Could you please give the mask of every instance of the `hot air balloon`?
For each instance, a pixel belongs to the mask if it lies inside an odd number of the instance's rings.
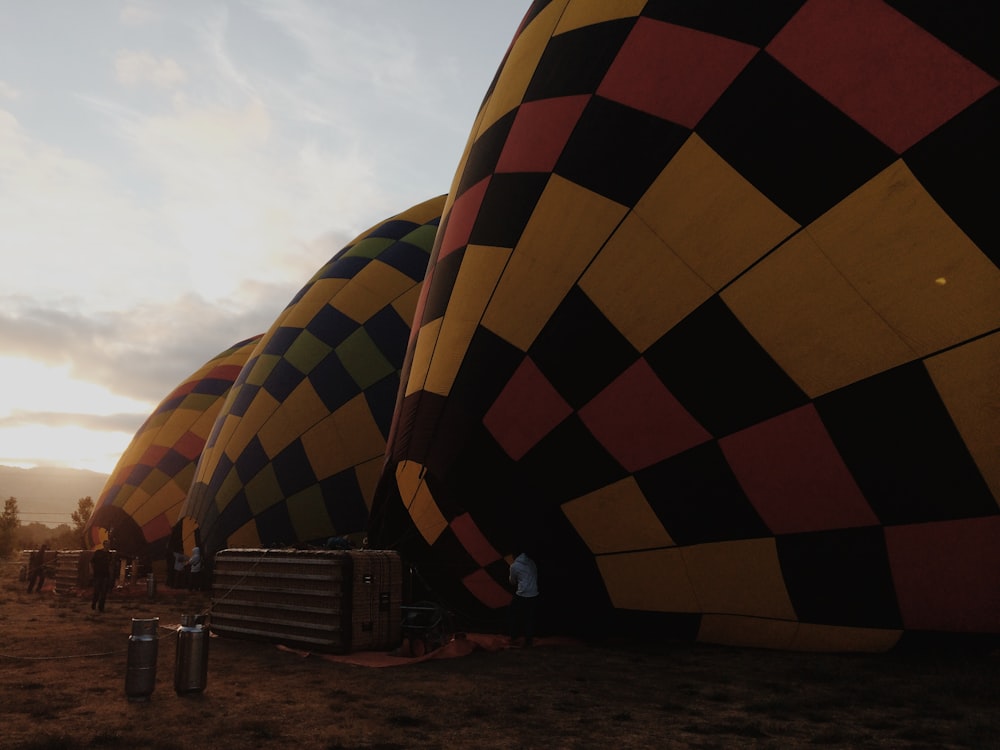
[[[182,515],[198,523],[208,559],[225,547],[264,547],[323,543],[330,538],[364,532],[384,453],[399,385],[399,375],[427,264],[444,202],[443,196],[420,203],[362,233],[324,265],[292,300],[257,345],[227,397],[200,460]]]
[[[544,616],[553,628],[657,634],[707,642],[807,650],[882,650],[922,636],[1000,633],[1000,256],[995,219],[998,114],[996,12],[989,4],[816,0],[753,4],[557,1],[532,4],[483,102],[441,218],[404,368],[403,383],[369,531],[371,543],[400,550],[421,572],[429,591],[470,622],[499,624],[510,597],[507,574],[511,551],[526,546],[539,561]]]
[[[173,528],[179,521],[180,510],[192,483],[197,462],[227,393],[260,337],[256,336],[238,343],[212,358],[175,388],[157,407],[138,430],[110,476],[85,529],[85,536],[94,548],[110,536],[117,551],[126,557],[153,560],[164,557]],[[189,527],[186,535],[188,548],[193,544],[194,527]]]

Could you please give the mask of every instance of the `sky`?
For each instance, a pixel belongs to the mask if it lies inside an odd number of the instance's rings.
[[[139,0],[127,2],[104,0],[0,0],[0,429],[0,465],[60,466],[110,473],[144,420],[171,390],[216,354],[266,329],[294,295],[331,256],[369,226],[448,190],[480,104],[529,4],[528,0]]]

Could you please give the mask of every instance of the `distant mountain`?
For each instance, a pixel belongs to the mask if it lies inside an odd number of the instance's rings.
[[[0,465],[0,511],[3,502],[13,495],[17,500],[21,524],[39,522],[53,527],[63,523],[72,524],[71,514],[77,510],[79,498],[90,496],[96,504],[110,475],[78,469],[43,467],[27,469]]]

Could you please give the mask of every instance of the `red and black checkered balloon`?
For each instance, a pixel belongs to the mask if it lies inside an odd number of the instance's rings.
[[[402,550],[435,593],[472,621],[496,621],[510,598],[506,568],[514,548],[526,545],[539,561],[549,623],[676,635],[705,641],[803,649],[882,649],[925,633],[1000,633],[1000,233],[997,225],[999,22],[993,3],[856,0],[788,0],[767,3],[646,0],[555,0],[532,4],[485,98],[441,219],[411,340],[370,534],[373,543]]]

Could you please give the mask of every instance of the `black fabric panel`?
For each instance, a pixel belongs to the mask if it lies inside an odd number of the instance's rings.
[[[383,438],[388,439],[397,398],[400,388],[400,381],[397,373],[393,373],[368,387],[364,393],[368,408]]]
[[[674,396],[678,399],[697,421],[716,437],[722,437],[807,403],[809,398],[757,342],[718,296],[713,296],[650,347],[645,354],[645,359]]]
[[[986,0],[950,0],[943,2],[936,0],[885,0],[887,4],[903,14],[995,78],[1000,78],[1000,45],[996,42],[1000,29],[1000,4]]]
[[[411,328],[391,305],[387,305],[370,318],[364,325],[365,330],[381,352],[397,371],[402,368]]]
[[[264,380],[262,387],[279,402],[283,402],[307,376],[283,357],[275,363],[275,364]]]
[[[997,88],[904,153],[904,160],[930,194],[996,266],[1000,267],[1000,229],[996,219],[1000,198],[996,177],[1000,172],[1000,139],[997,135],[1000,124],[1000,88]]]
[[[292,546],[299,537],[293,526],[284,502],[278,502],[256,516],[255,521],[261,541],[262,547],[267,548]]]
[[[574,409],[578,409],[593,398],[619,375],[636,361],[639,353],[578,287],[574,286],[557,308],[533,343],[528,354],[556,390]]]
[[[358,484],[356,472],[351,468],[320,481],[320,487],[323,495],[325,509],[338,534],[349,534],[364,530],[367,522],[369,513]]]
[[[317,480],[308,457],[303,447],[300,439],[296,439],[272,458],[272,467],[283,496],[287,498],[315,484]]]
[[[586,106],[555,167],[555,173],[581,186],[630,208],[637,202],[690,135],[689,129],[595,95]]]
[[[513,248],[520,238],[549,179],[548,173],[505,173],[492,176],[469,238],[469,243],[508,248]]]
[[[998,507],[921,362],[913,362],[815,399],[816,408],[830,435],[866,499],[883,524],[904,524],[956,519],[997,514]]]
[[[678,2],[674,0],[649,0],[642,11],[643,16],[725,37],[761,47],[766,45],[798,10],[806,0],[770,0],[765,3],[749,3],[744,0],[699,0],[695,2]]]
[[[228,415],[239,417],[244,416],[247,410],[261,388],[257,385],[248,385],[244,383],[239,389],[228,408]]]
[[[353,333],[357,330],[358,323],[329,304],[326,304],[315,314],[305,327],[311,334],[324,343],[332,347],[338,346]]]
[[[791,601],[799,619],[803,622],[862,627],[902,628],[902,624],[894,589],[883,533],[881,527],[864,527],[852,529],[776,536],[776,545],[782,572]]]
[[[700,136],[732,166],[783,210],[801,224],[808,224],[895,160],[894,153],[769,56],[763,53],[757,55],[703,118],[698,128]]]
[[[495,168],[502,150],[505,144],[517,112],[517,108],[504,115],[479,135],[471,147],[454,197],[459,198],[471,187],[492,174]]]
[[[575,29],[551,38],[537,65],[523,98],[525,102],[551,98],[592,93],[596,90],[635,23],[635,17],[609,21]]]
[[[464,256],[465,248],[450,253],[435,263],[430,279],[431,284],[425,297],[423,310],[418,309],[417,313],[421,318],[414,324],[419,326],[443,317],[452,295],[452,291]]]
[[[255,435],[240,454],[235,463],[237,474],[241,482],[245,485],[251,481],[264,467],[270,460],[261,443],[259,437]]]
[[[711,441],[636,473],[635,478],[652,508],[670,536],[679,545],[767,537],[772,534],[742,490],[717,444]]]
[[[331,413],[338,409],[360,393],[360,388],[346,369],[340,359],[335,354],[330,354],[322,359],[310,372],[308,379],[325,406]]]

